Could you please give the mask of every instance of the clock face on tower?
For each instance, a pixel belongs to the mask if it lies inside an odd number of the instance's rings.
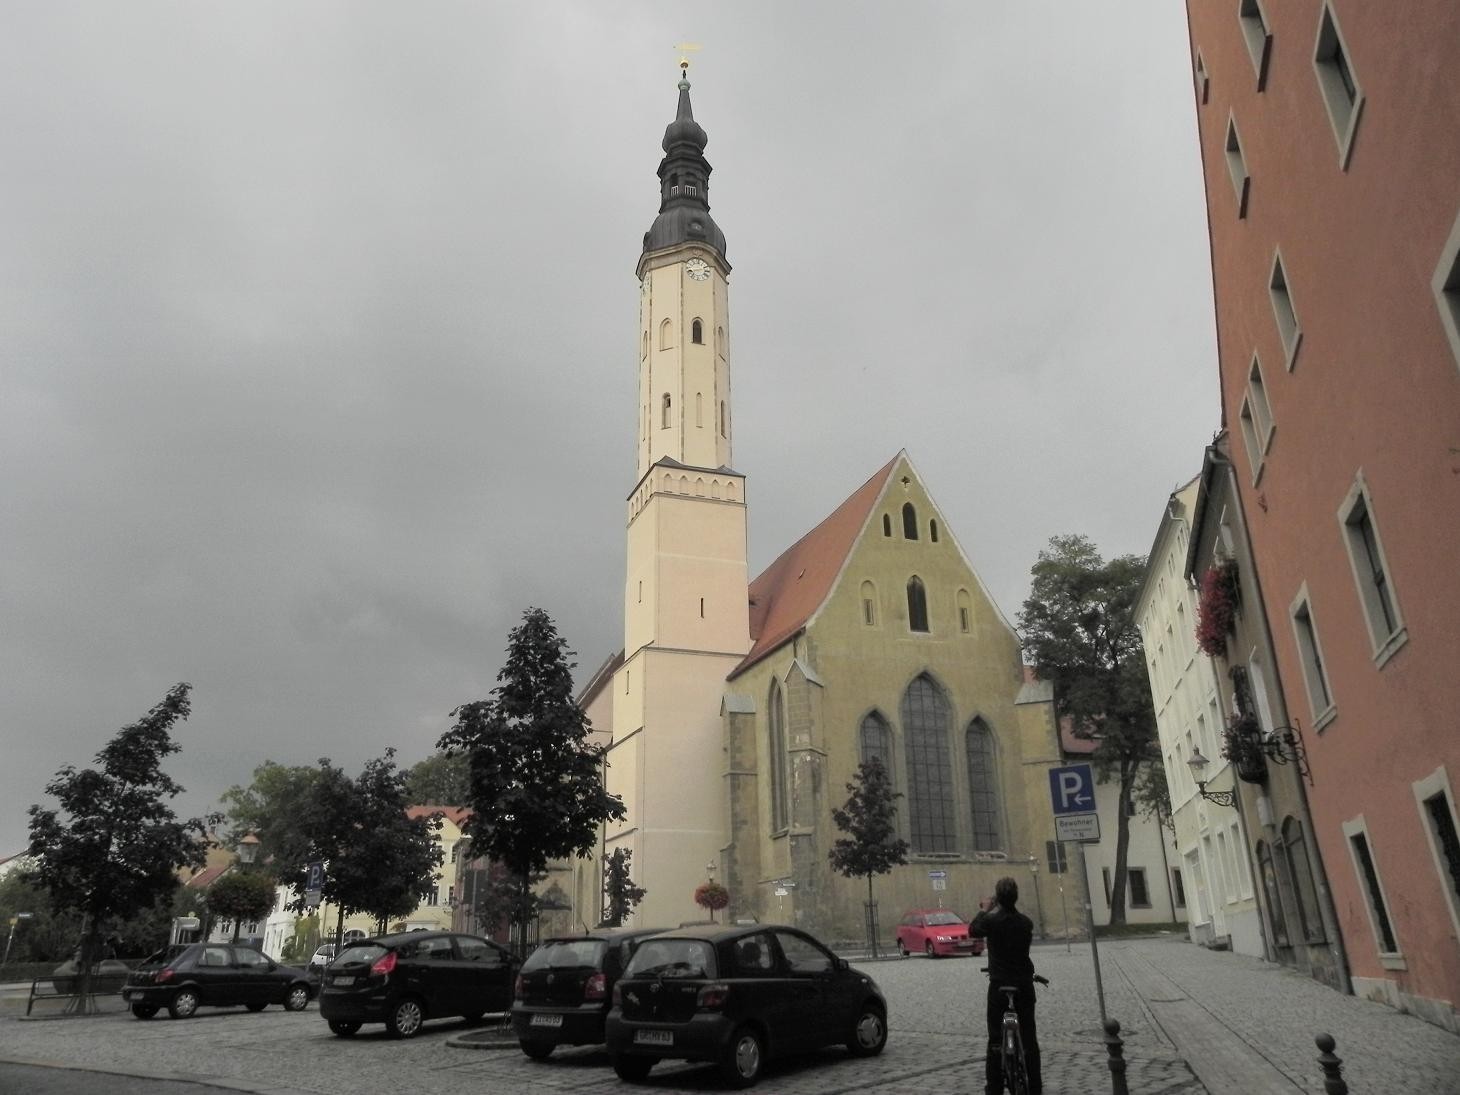
[[[699,281],[707,280],[710,275],[709,265],[701,258],[690,258],[685,265],[686,272],[691,279]]]

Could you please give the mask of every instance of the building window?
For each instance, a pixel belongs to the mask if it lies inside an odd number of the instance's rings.
[[[673,344],[672,337],[672,325],[670,320],[667,318],[661,322],[659,329],[659,350],[671,348]]]
[[[1239,19],[1243,35],[1253,62],[1257,78],[1257,88],[1259,92],[1264,91],[1272,38],[1260,0],[1239,0]]]
[[[1302,334],[1295,312],[1285,272],[1280,253],[1275,253],[1270,282],[1270,297],[1275,318],[1286,356],[1286,367],[1290,372],[1294,366],[1296,357],[1301,342]]]
[[[669,393],[664,393],[662,397],[661,410],[661,428],[669,429],[671,422],[671,417],[672,401]]]
[[[1138,867],[1130,867],[1128,871],[1131,904],[1133,908],[1150,908],[1151,904],[1145,869]]]
[[[719,423],[720,435],[727,438],[727,411],[726,402],[722,400],[719,406]]]
[[[1372,927],[1381,956],[1399,956],[1399,949],[1369,841],[1365,823],[1361,817],[1357,821],[1343,824],[1344,831],[1348,838],[1355,871],[1365,892]]]
[[[956,603],[960,632],[967,635],[971,629],[971,602],[968,592],[961,588],[956,594]]]
[[[447,890],[447,905],[454,908],[456,904],[456,895],[454,886],[449,886]]]
[[[923,584],[919,578],[915,576],[908,581],[907,590],[909,626],[911,631],[925,633],[929,631],[926,592]]]
[[[861,594],[863,618],[864,625],[869,627],[876,626],[876,592],[874,584],[870,581],[864,581],[861,586]]]
[[[919,539],[917,517],[915,508],[911,502],[904,504],[902,508],[903,530],[904,539],[915,540]]]
[[[1209,79],[1201,52],[1197,51],[1195,65],[1195,82],[1198,105],[1204,105],[1208,102],[1209,92]]]
[[[1404,642],[1405,634],[1375,523],[1370,496],[1366,485],[1361,477],[1350,490],[1338,513],[1368,629],[1375,659],[1382,665]]]
[[[1281,830],[1288,865],[1292,873],[1292,884],[1295,895],[1300,929],[1306,942],[1322,942],[1325,938],[1310,859],[1302,826],[1296,819],[1290,816],[1284,820]]]
[[[892,535],[892,524],[890,515],[884,514],[882,519],[883,531],[884,537],[890,538]]]
[[[1330,4],[1325,2],[1321,17],[1314,59],[1315,71],[1338,147],[1340,169],[1346,170],[1351,152],[1353,139],[1363,104],[1364,97],[1353,70],[1350,57]]]
[[[1326,722],[1334,704],[1315,624],[1305,585],[1290,609],[1290,613],[1315,727],[1321,720]]]
[[[930,539],[933,544],[939,542],[939,533],[937,519],[931,519],[929,523]]]
[[[994,741],[990,729],[981,718],[975,718],[966,731],[966,745],[972,821],[973,847],[975,851],[995,851],[1003,849]]]
[[[1246,214],[1250,187],[1250,179],[1236,126],[1234,117],[1229,116],[1225,145],[1225,155],[1236,198],[1238,219],[1245,218]]]
[[[1172,868],[1170,873],[1173,892],[1174,903],[1177,908],[1185,908],[1186,902],[1182,872],[1179,868]]]
[[[1429,776],[1412,785],[1435,862],[1437,872],[1455,925],[1460,931],[1460,822],[1457,822],[1454,800],[1451,793],[1447,770],[1442,766]]]
[[[1249,371],[1248,393],[1252,406],[1256,438],[1259,444],[1261,453],[1265,454],[1270,446],[1274,424],[1258,357],[1254,355]]]
[[[435,907],[439,905],[439,887],[434,887],[427,892],[425,904],[429,907]]]
[[[1460,215],[1457,215],[1449,237],[1443,249],[1432,282],[1442,324],[1457,364],[1460,365]]]
[[[769,755],[772,825],[773,830],[785,830],[789,824],[788,784],[784,694],[778,681],[773,681],[768,706],[769,728]]]
[[[692,321],[691,336],[691,341],[695,344],[703,344],[703,328],[701,320],[697,318]]]
[[[697,428],[702,428],[702,393],[697,392],[695,398],[695,424]]]
[[[725,332],[723,326],[717,326],[716,331],[716,348],[719,357],[724,358],[726,355],[726,345]]]
[[[890,728],[885,718],[876,710],[867,714],[862,720],[859,730],[860,759],[864,764],[875,760],[881,763],[891,781],[893,771],[893,760]]]
[[[901,718],[906,738],[909,819],[912,849],[918,853],[952,853],[956,851],[956,819],[953,777],[949,755],[950,708],[942,691],[928,676],[919,676],[908,687],[901,704]]]
[[[1046,841],[1046,857],[1049,874],[1062,874],[1068,871],[1068,859],[1064,844],[1058,841]]]
[[[460,849],[459,843],[453,843],[450,856],[450,862],[454,864],[458,862]]]

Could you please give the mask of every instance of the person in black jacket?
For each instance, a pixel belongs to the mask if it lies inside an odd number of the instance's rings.
[[[1015,1010],[1020,1026],[1026,1061],[1030,1095],[1038,1095],[1043,1090],[1035,1018],[1034,968],[1030,956],[1033,928],[1032,920],[1017,911],[1018,887],[1014,878],[1004,877],[996,883],[994,898],[975,917],[970,926],[970,935],[986,939],[989,977],[987,1004],[988,1046],[986,1060],[986,1095],[999,1095],[1003,1090],[1003,1074],[1001,1058],[1001,1031],[1006,999],[999,986],[1016,986]]]

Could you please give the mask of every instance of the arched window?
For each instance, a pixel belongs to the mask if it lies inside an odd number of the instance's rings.
[[[925,633],[929,631],[926,592],[923,584],[919,578],[914,576],[907,583],[908,617],[910,630]]]
[[[915,507],[909,502],[902,506],[903,530],[904,539],[915,540],[919,539],[917,517]]]
[[[720,433],[722,437],[727,436],[727,422],[726,403],[722,400],[719,407],[719,411]]]
[[[929,525],[930,535],[930,541],[934,543],[938,543],[939,537],[938,524],[936,519],[930,519]]]
[[[701,320],[697,318],[692,321],[691,339],[694,344],[703,344],[703,329]]]
[[[971,632],[971,622],[972,618],[971,607],[971,599],[966,589],[959,589],[956,596],[956,606],[960,633],[966,634]]]
[[[787,765],[784,698],[779,681],[772,681],[768,706],[769,726],[769,741],[768,758],[770,781],[772,830],[781,830],[788,827],[789,817],[787,786]]]
[[[922,853],[955,852],[956,826],[953,778],[949,757],[949,738],[950,711],[948,703],[940,688],[928,676],[919,676],[908,687],[901,704],[901,717],[906,740],[906,761],[910,832],[913,852]]]
[[[859,749],[861,762],[876,760],[881,763],[891,781],[893,770],[893,762],[891,732],[886,719],[877,710],[867,714],[862,720],[859,731]]]
[[[669,393],[664,393],[662,397],[661,410],[661,428],[669,428],[671,424],[671,413],[672,401]]]
[[[992,851],[1003,850],[994,743],[990,729],[981,718],[974,718],[966,731],[966,743],[970,799],[971,803],[973,845],[974,851]]]
[[[695,423],[697,428],[702,428],[702,393],[697,392],[695,398]]]
[[[876,592],[874,584],[868,579],[861,584],[862,617],[865,626],[876,626],[877,622]]]
[[[726,345],[724,328],[721,326],[716,328],[716,346],[718,355],[722,358],[726,356]]]
[[[884,537],[890,538],[892,535],[892,527],[890,515],[884,513],[882,521]]]
[[[1289,815],[1283,822],[1281,832],[1288,864],[1292,872],[1300,930],[1307,942],[1322,942],[1325,938],[1303,827],[1299,821]]]
[[[667,318],[661,322],[659,329],[659,350],[671,348],[673,344],[672,325],[671,320]]]

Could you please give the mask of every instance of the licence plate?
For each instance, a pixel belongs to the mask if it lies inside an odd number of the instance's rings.
[[[354,975],[336,975],[331,977],[330,984],[337,986],[349,986],[353,984],[355,980]]]
[[[562,1027],[563,1019],[562,1015],[535,1014],[530,1021],[530,1026],[547,1027]]]
[[[668,1046],[673,1044],[673,1033],[669,1031],[641,1030],[635,1033],[634,1040],[635,1044],[661,1045]]]

